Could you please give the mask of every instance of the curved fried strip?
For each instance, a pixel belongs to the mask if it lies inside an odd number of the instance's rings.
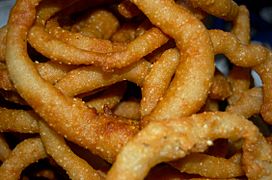
[[[101,39],[109,39],[113,34],[118,29],[120,25],[118,20],[111,12],[104,9],[99,9],[88,13],[81,19],[72,26],[71,31],[74,32],[78,32],[83,35],[85,36],[94,37]]]
[[[234,103],[227,107],[226,111],[234,113],[241,115],[246,118],[248,118],[255,114],[259,114],[261,107],[263,103],[263,98],[262,89],[260,88],[256,88],[256,87],[241,93],[241,94],[239,99]]]
[[[0,179],[11,180],[16,180],[20,178],[21,173],[26,167],[35,162],[46,157],[46,153],[44,149],[43,145],[40,139],[38,138],[33,138],[31,139],[27,139],[22,142],[16,146],[10,154],[8,158],[4,161],[0,168]]]
[[[128,18],[132,18],[140,14],[142,12],[136,7],[138,6],[136,6],[128,0],[121,0],[123,1],[119,4],[118,5],[117,7],[118,11],[123,17]]]
[[[64,95],[50,84],[41,78],[35,68],[32,62],[29,58],[26,51],[26,38],[27,33],[35,19],[35,7],[38,1],[18,0],[11,13],[9,23],[9,29],[7,37],[7,44],[6,61],[10,76],[15,85],[17,90],[20,94],[35,111],[55,130],[66,137],[71,141],[85,147],[94,153],[111,162],[112,162],[122,146],[128,141],[128,139],[138,132],[138,126],[133,121],[125,120],[107,115],[98,115],[87,107],[83,102],[78,99],[68,97]]]
[[[130,119],[139,120],[140,118],[140,113],[139,108],[140,110],[140,105],[138,101],[134,99],[128,99],[130,100],[120,102],[114,109],[113,111],[114,113],[115,114],[121,117],[124,117]]]
[[[139,36],[134,40],[128,44],[126,50],[122,51],[105,53],[101,53],[79,49],[71,45],[65,43],[49,35],[44,29],[41,25],[34,25],[29,32],[28,39],[31,45],[37,50],[45,56],[50,58],[50,59],[68,64],[92,64],[103,67],[105,69],[121,68],[134,63],[139,60],[143,57],[167,42],[168,38],[157,28],[152,28],[144,33],[143,35]]]
[[[192,152],[202,152],[210,145],[212,145],[212,141],[219,138],[225,138],[235,140],[240,139],[244,139],[243,148],[243,158],[242,156],[243,169],[249,179],[268,179],[272,177],[272,150],[271,145],[268,144],[255,125],[240,116],[233,114],[221,112],[215,113],[205,113],[191,116],[186,118],[167,121],[153,121],[151,122],[131,140],[126,145],[119,154],[108,174],[107,179],[143,179],[148,172],[150,168],[159,163],[181,158]]]
[[[43,79],[53,84],[55,83],[62,78],[71,70],[75,68],[74,66],[70,66],[61,64],[54,63],[49,61],[50,62],[42,63],[35,63],[36,68]],[[15,89],[11,81],[10,80],[7,70],[8,69],[0,69],[0,89],[5,89],[3,90],[11,91],[9,90],[15,91]]]
[[[150,115],[150,119],[168,119],[172,117],[179,117],[189,115],[199,110],[205,102],[214,72],[214,62],[213,58],[212,45],[207,31],[203,24],[183,7],[175,4],[174,0],[165,0],[161,1],[153,0],[140,0],[142,1],[132,0],[144,13],[152,23],[159,27],[165,33],[175,39],[178,48],[179,48],[182,61],[177,68],[174,79],[172,81],[169,88],[162,101],[160,101]]]
[[[59,89],[63,93],[69,96],[74,96],[82,93],[89,92],[98,88],[107,86],[121,81],[126,80],[133,82],[141,86],[143,82],[145,77],[150,69],[150,62],[142,60],[128,67],[117,70],[113,72],[105,72],[99,68],[94,66],[89,66],[81,67],[71,71],[62,79],[56,83],[55,87]]]
[[[199,153],[192,153],[179,160],[170,163],[171,165],[181,171],[181,172],[185,172],[191,174],[198,174],[204,177],[215,178],[229,178],[243,176],[244,174],[241,164],[232,161],[232,159],[227,159],[208,155]]]
[[[7,143],[5,139],[1,133],[0,135],[0,161],[3,162],[6,160],[11,152],[11,151],[8,144]]]
[[[192,4],[194,7],[198,7],[210,14],[223,19],[231,21],[232,20],[238,15],[239,10],[239,6],[232,0],[221,0],[217,1],[213,0],[189,0]]]
[[[99,53],[109,53],[118,51],[125,50],[127,44],[121,43],[113,43],[107,40],[100,39],[92,37],[89,37],[77,32],[71,32],[60,27],[59,23],[57,22],[57,18],[53,18],[49,20],[48,20],[46,24],[46,29],[50,35],[56,38],[60,41],[67,43],[67,44],[72,46],[83,50],[96,52]],[[31,29],[37,29],[40,31],[34,31],[33,37],[34,36],[35,36],[37,32],[38,32],[44,35],[48,36],[41,26],[37,25],[36,25]],[[30,43],[34,40],[29,35],[29,39]]]
[[[241,42],[245,44],[249,44],[250,40],[250,27],[249,12],[246,6],[241,5],[240,7],[239,5],[239,11],[238,16],[234,19],[233,24],[233,28],[232,26],[231,32],[236,35],[236,36]]]
[[[62,64],[55,63],[50,61],[49,61],[45,63],[37,63],[35,64],[36,68],[38,71],[41,77],[50,83],[54,84],[55,83],[61,79],[71,70],[77,68],[74,66],[70,66]]]
[[[117,105],[121,100],[126,90],[126,83],[118,83],[114,85],[105,90],[103,93],[93,98],[84,104],[91,108],[95,108],[98,113],[102,113],[104,112],[104,108],[106,107],[110,109],[111,109]]]
[[[271,81],[272,73],[272,53],[270,50],[267,60],[262,64],[258,66],[254,67],[254,68],[260,76],[262,80],[263,84],[263,95],[264,99],[263,100],[263,104],[261,108],[261,114],[264,119],[267,123],[272,124],[272,85]]]
[[[228,98],[228,103],[231,105],[237,102],[240,97],[241,93],[242,93],[246,91],[250,88],[250,69],[246,68],[242,68],[240,67],[234,66],[231,70],[228,76],[228,80],[230,83],[232,91],[232,95]]]
[[[3,132],[11,132],[30,133],[35,133],[39,132],[37,121],[38,118],[39,120],[39,117],[32,112],[28,111],[20,110],[14,110],[10,109],[0,108],[0,131]]]
[[[264,62],[267,58],[269,53],[268,52],[263,46],[256,44],[248,44],[250,45],[243,44],[238,40],[236,36],[231,33],[222,31],[220,30],[209,30],[209,32],[211,39],[212,40],[215,54],[222,54],[226,55],[231,62],[237,66],[246,67],[252,67],[260,64]]]
[[[8,26],[4,26],[0,28],[0,61],[5,61],[6,44],[6,43],[7,27]]]
[[[215,73],[215,74],[211,87],[210,86],[209,96],[211,99],[220,100],[224,100],[229,97],[232,93],[232,90],[230,84],[225,76],[219,73]]]
[[[63,138],[51,129],[48,126],[45,122],[39,121],[40,133],[42,142],[48,155],[52,156],[52,157],[57,163],[59,165],[65,170],[71,179],[78,179],[82,180],[87,179],[101,179],[101,178],[97,172],[84,160],[79,157],[73,153],[71,149],[66,144]]]
[[[143,117],[149,114],[155,107],[160,99],[162,98],[166,91],[174,74],[177,67],[179,63],[180,57],[180,55],[177,49],[170,49],[165,51],[157,61],[153,64],[151,69],[150,71],[144,80],[142,87],[142,97],[140,109],[141,115]]]

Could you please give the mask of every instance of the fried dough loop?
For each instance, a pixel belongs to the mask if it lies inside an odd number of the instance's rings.
[[[152,179],[151,168],[159,169],[164,163],[168,172],[163,177],[170,179],[176,176],[187,179],[202,178],[225,178],[272,179],[272,147],[269,138],[265,138],[260,132],[266,133],[262,128],[272,124],[272,53],[270,49],[250,41],[250,31],[249,12],[246,7],[231,0],[214,1],[192,0],[124,0],[120,1],[104,0],[95,0],[91,2],[87,0],[17,0],[10,14],[8,24],[0,28],[0,162],[0,179],[13,179],[38,177],[39,172],[50,172],[45,177],[57,178],[55,172],[62,168],[70,179]],[[214,29],[208,29],[203,22],[208,14],[229,21],[232,25],[230,32]],[[217,54],[225,55],[231,68],[229,74],[222,74],[216,69],[214,59]],[[256,71],[262,79],[263,87],[252,87],[250,70]],[[46,159],[50,168],[23,171],[26,167],[42,164],[40,159]]]

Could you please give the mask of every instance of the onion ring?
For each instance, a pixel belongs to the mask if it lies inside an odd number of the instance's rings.
[[[3,61],[5,61],[5,57],[6,45],[6,38],[7,30],[7,26],[4,26],[0,28],[0,62]]]

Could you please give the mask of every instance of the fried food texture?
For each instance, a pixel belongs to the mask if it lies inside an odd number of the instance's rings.
[[[231,0],[214,1],[192,0],[92,0],[16,0],[6,25],[0,28],[0,162],[0,179],[33,179],[37,178],[58,179],[159,179],[173,179],[177,178],[190,179],[230,179],[234,178],[251,179],[272,179],[272,151],[271,142],[272,106],[272,54],[270,49],[260,44],[252,43],[250,36],[250,19],[247,7]],[[206,18],[210,15],[222,19],[231,26],[229,31],[208,28]],[[227,59],[229,73],[221,73],[215,60],[219,53]],[[256,71],[262,81],[262,87],[253,87],[251,71]]]

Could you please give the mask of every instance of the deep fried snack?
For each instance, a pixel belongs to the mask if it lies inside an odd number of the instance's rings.
[[[270,51],[267,59],[264,63],[258,66],[254,67],[254,68],[260,76],[262,80],[263,86],[263,98],[264,96],[263,103],[261,109],[261,114],[263,118],[267,123],[272,124],[272,110],[271,112],[272,106],[272,90],[271,92],[272,86],[271,80],[272,74],[272,52]]]
[[[51,129],[48,126],[45,122],[39,121],[40,133],[42,142],[48,155],[52,156],[53,158],[57,163],[59,165],[65,170],[71,179],[81,179],[79,180],[88,179],[101,179],[101,178],[97,172],[84,160],[79,157],[73,153],[71,149],[66,144],[62,136],[59,135]]]
[[[232,91],[232,95],[228,98],[228,103],[231,105],[235,103],[240,97],[241,93],[245,92],[246,91],[250,88],[250,69],[246,68],[242,68],[240,67],[234,66],[231,70],[227,78],[231,86]]]
[[[104,9],[98,9],[87,14],[72,26],[71,29],[72,32],[78,32],[85,36],[94,37],[101,39],[109,39],[113,34],[119,27],[120,25],[118,20],[111,12]]]
[[[119,4],[118,5],[117,7],[118,11],[123,17],[128,18],[132,18],[140,14],[142,12],[136,7],[138,6],[136,6],[128,0],[121,0],[123,1]]]
[[[39,16],[41,23],[37,20],[35,25],[31,28],[29,32],[28,39],[29,43],[37,50],[45,56],[50,58],[50,59],[59,61],[68,64],[94,64],[102,67],[105,69],[120,68],[128,65],[133,63],[137,61],[141,58],[167,42],[168,38],[157,28],[152,28],[142,35],[137,38],[133,41],[128,44],[125,50],[116,52],[101,53],[93,51],[88,51],[77,48],[53,37],[45,31],[43,23],[49,19],[44,19]],[[66,38],[61,38],[72,43],[75,41],[78,42],[74,36],[71,35],[75,33],[62,30],[58,31],[58,35],[62,36],[66,35]],[[59,4],[56,4],[55,11],[52,11],[50,16],[45,16],[46,18],[50,18],[56,12],[62,8]],[[137,53],[135,53],[135,49],[137,49]],[[87,43],[89,40],[83,42]],[[83,37],[79,35],[77,37]],[[62,53],[64,50],[66,53]]]
[[[252,67],[260,64],[264,62],[267,58],[269,53],[266,48],[260,45],[256,44],[242,44],[236,36],[231,33],[222,31],[220,30],[209,30],[209,32],[211,39],[213,43],[214,51],[215,54],[222,54],[226,55],[231,62],[237,66],[246,67]]]
[[[214,79],[209,92],[209,96],[211,99],[220,100],[224,100],[230,96],[231,96],[232,92],[232,90],[230,84],[225,76],[219,73],[215,73]]]
[[[21,173],[26,167],[35,162],[46,157],[47,156],[42,143],[40,139],[38,138],[30,138],[25,140],[16,146],[12,151],[9,156],[3,163],[0,168],[0,179],[11,180],[16,180],[20,178]]]
[[[162,101],[160,101],[150,115],[150,119],[168,119],[172,117],[179,117],[189,115],[199,110],[205,102],[211,83],[214,72],[214,64],[212,46],[209,35],[204,26],[199,20],[192,15],[183,7],[175,4],[175,2],[171,0],[165,1],[159,1],[161,2],[147,0],[137,1],[133,1],[143,12],[149,19],[152,23],[161,28],[163,32],[175,39],[177,46],[181,52],[180,53],[181,62],[177,68],[174,79],[172,81],[169,88]],[[197,86],[199,88],[193,88]]]
[[[218,1],[210,0],[189,0],[192,4],[194,7],[198,7],[207,12],[208,13],[220,18],[231,21],[232,20],[236,17],[237,17],[239,10],[239,6],[232,0],[222,0]]]
[[[140,102],[135,99],[128,99],[130,100],[120,102],[115,108],[114,107],[113,113],[121,117],[124,117],[130,119],[139,120],[140,118]]]
[[[142,90],[142,97],[140,109],[141,115],[143,117],[149,114],[154,109],[158,102],[163,96],[168,88],[172,78],[179,63],[180,57],[180,55],[177,49],[170,49],[165,51],[155,63],[154,62],[150,71],[143,81]]]
[[[250,40],[250,27],[249,12],[246,6],[241,5],[240,7],[239,5],[239,12],[237,16],[233,21],[233,26],[231,30],[231,31],[241,42],[245,44],[249,44]]]
[[[242,167],[240,163],[233,162],[232,158],[228,159],[217,157],[211,156],[206,154],[196,153],[192,153],[179,160],[172,162],[170,162],[171,165],[176,168],[182,172],[185,172],[191,174],[198,174],[204,177],[217,178],[229,178],[243,176],[244,174]]]
[[[228,106],[226,109],[227,112],[230,112],[238,114],[246,118],[248,118],[252,116],[252,115],[259,114],[260,112],[261,107],[263,103],[263,98],[262,89],[260,88],[256,88],[256,87],[241,93],[241,94],[239,99],[234,103]]]
[[[138,37],[133,41],[128,44],[125,50],[116,52],[102,53],[91,51],[82,50],[70,45],[63,42],[51,36],[44,30],[42,26],[37,25],[32,27],[29,33],[28,39],[31,45],[37,50],[45,56],[50,58],[50,59],[68,64],[93,64],[97,66],[100,66],[107,70],[115,68],[121,68],[134,63],[139,60],[143,57],[167,42],[168,38],[163,34],[156,28],[152,28],[142,35]],[[64,50],[66,53],[62,53]],[[134,50],[137,49],[137,51]]]
[[[59,64],[49,61],[45,63],[35,63],[36,68],[43,79],[53,84],[55,83],[62,78],[71,70],[75,68],[75,66],[70,66],[62,64]],[[0,89],[3,89],[7,91],[14,91],[16,90],[11,82],[6,68],[4,69],[0,69]]]
[[[43,35],[45,37],[50,35],[46,34],[45,30],[52,36],[51,39],[54,38],[62,42],[64,42],[73,47],[78,48],[82,50],[88,51],[92,51],[98,53],[108,53],[125,50],[127,44],[121,43],[113,43],[107,40],[95,38],[94,37],[84,36],[83,34],[66,30],[61,27],[60,26],[57,20],[57,18],[53,18],[49,20],[48,20],[46,24],[46,29],[44,30],[41,25],[36,25],[31,29],[35,32],[33,36],[35,36],[35,33],[39,33]],[[31,43],[32,41],[31,35],[29,39]]]
[[[8,144],[7,143],[5,139],[1,133],[0,135],[0,161],[3,162],[6,160],[11,152],[11,151]]]
[[[35,133],[39,132],[37,121],[39,118],[36,114],[30,111],[19,110],[15,110],[3,108],[0,108],[0,131],[3,132],[11,132],[30,133]]]
[[[97,115],[94,111],[89,109],[81,100],[75,98],[71,98],[64,95],[50,84],[42,79],[39,75],[30,59],[29,58],[26,51],[26,39],[27,33],[35,19],[35,8],[39,1],[18,0],[11,12],[8,29],[7,40],[6,61],[10,76],[18,92],[37,113],[53,128],[69,140],[78,144],[86,148],[110,162],[114,160],[121,147],[128,141],[128,139],[138,132],[138,126],[135,122],[127,120],[125,121],[121,118],[113,117],[109,115]]]
[[[126,88],[126,83],[121,83],[123,82],[115,84],[102,92],[103,93],[93,98],[85,103],[88,107],[93,108],[95,108],[98,113],[100,113],[104,112],[104,109],[105,107],[111,109],[117,105],[121,100],[125,92]]]
[[[243,139],[243,152],[242,157],[243,169],[247,177],[250,179],[272,178],[272,169],[271,165],[272,157],[272,150],[271,145],[269,145],[253,123],[237,115],[224,112],[218,112],[216,113],[205,113],[179,119],[164,121],[152,121],[130,141],[126,145],[119,154],[116,161],[113,165],[108,174],[107,179],[143,179],[151,167],[161,162],[165,162],[183,157],[192,152],[202,152],[209,146],[213,144],[213,140],[220,138],[225,138],[233,140]]]
[[[5,61],[5,57],[6,45],[6,38],[7,30],[7,26],[4,26],[0,28],[0,61]]]
[[[82,93],[89,92],[98,88],[108,86],[120,81],[127,80],[135,83],[141,86],[143,82],[145,77],[148,73],[150,69],[150,64],[147,60],[142,60],[128,67],[117,70],[113,72],[105,72],[99,68],[94,66],[87,66],[81,67],[71,71],[57,83],[56,83],[55,87],[59,89],[63,93],[69,96],[74,96]]]

